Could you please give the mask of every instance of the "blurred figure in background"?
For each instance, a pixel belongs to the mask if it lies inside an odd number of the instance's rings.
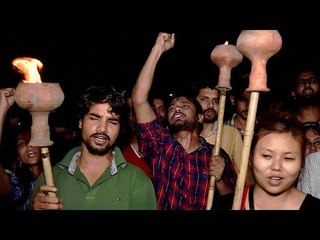
[[[248,76],[249,75],[244,75],[241,80],[240,78],[241,83],[233,84],[229,94],[229,98],[233,111],[232,116],[228,119],[225,120],[225,124],[231,126],[232,126],[239,130],[240,133],[243,139],[244,132],[246,125],[248,114],[250,98],[250,92],[247,92],[246,89],[247,88],[249,83]],[[226,106],[230,106],[227,103]]]
[[[295,106],[294,112],[296,117],[301,123],[310,122],[320,122],[320,84],[318,74],[316,71],[310,68],[304,68],[296,72],[294,91],[293,89],[292,94],[294,101],[293,107]]]
[[[306,150],[306,155],[308,155],[315,152],[320,151],[320,123],[316,122],[310,122],[312,123],[307,122],[302,125],[302,126],[304,133],[307,139]]]
[[[297,186],[298,189],[319,199],[320,199],[320,152],[315,152],[310,154],[306,157],[305,164],[300,174]]]
[[[156,113],[161,122],[164,127],[168,127],[167,116],[167,109],[166,102],[168,101],[167,97],[165,97],[159,94],[152,93],[150,97],[149,95],[149,101],[151,105]]]
[[[0,120],[1,118],[0,131],[2,140],[1,145],[2,152],[1,156],[0,175],[0,195],[13,209],[20,210],[27,210],[35,184],[37,179],[43,170],[40,147],[30,146],[29,144],[31,136],[31,116],[29,113],[29,122],[22,116],[9,114],[9,120],[6,119],[6,114],[10,112],[10,108],[14,103],[14,89],[5,89],[0,91]],[[12,119],[17,119],[12,126],[10,120]],[[5,125],[6,131],[2,131]]]
[[[137,137],[136,122],[136,118],[133,109],[132,104],[132,100],[130,96],[127,96],[126,99],[130,110],[129,113],[129,120],[130,130],[129,128],[126,134],[128,135],[126,143],[122,144],[124,145],[121,149],[124,156],[127,161],[139,167],[151,178],[152,178],[151,172],[151,168],[149,164],[144,157],[139,148]]]

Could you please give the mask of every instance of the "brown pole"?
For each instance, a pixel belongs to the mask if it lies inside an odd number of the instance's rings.
[[[232,209],[235,210],[239,210],[241,206],[242,195],[247,171],[249,157],[251,144],[254,132],[254,128],[256,120],[256,115],[259,97],[259,92],[251,92],[250,97],[249,107],[248,114],[244,136],[243,148],[241,158],[239,173],[237,179],[235,194],[233,202],[233,206]]]
[[[54,186],[54,181],[51,164],[50,160],[50,156],[48,147],[42,147],[41,150],[41,154],[43,166],[44,173],[46,184],[47,185]],[[52,192],[48,192],[48,195],[51,196],[56,196],[56,194]]]
[[[217,129],[215,139],[215,144],[212,156],[218,156],[219,154],[221,142],[222,132],[223,118],[225,109],[226,93],[226,88],[222,88],[220,92],[219,109],[217,125]],[[215,186],[215,176],[211,175],[210,177],[209,190],[207,203],[206,210],[210,210],[212,207],[214,194]]]

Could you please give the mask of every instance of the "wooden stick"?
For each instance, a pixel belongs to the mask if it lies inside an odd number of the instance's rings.
[[[50,156],[48,147],[43,147],[41,148],[41,152],[43,167],[46,183],[46,185],[54,186],[54,182],[52,170],[50,159]],[[56,194],[52,192],[48,192],[48,195],[51,196],[56,196]]]
[[[224,116],[226,97],[226,88],[221,88],[220,92],[219,109],[217,125],[217,129],[215,139],[215,144],[212,156],[218,156],[220,151],[222,132],[223,120]],[[215,186],[215,176],[210,176],[209,190],[208,194],[206,210],[210,210],[212,207],[214,194]]]
[[[240,167],[236,185],[235,194],[233,202],[232,210],[240,210],[243,192],[245,181],[247,170],[249,159],[251,143],[252,141],[256,119],[256,115],[259,97],[259,92],[251,92],[250,97],[249,107],[248,114],[245,131],[244,134],[244,142],[243,149],[241,157]]]

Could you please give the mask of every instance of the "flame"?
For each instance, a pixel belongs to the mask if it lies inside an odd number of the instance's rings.
[[[224,45],[228,45],[228,41],[227,40],[224,44]]]
[[[12,62],[13,68],[19,73],[23,75],[23,78],[22,82],[25,83],[41,83],[41,77],[39,73],[42,70],[43,66],[42,62],[37,59],[28,57],[21,57],[14,59]]]

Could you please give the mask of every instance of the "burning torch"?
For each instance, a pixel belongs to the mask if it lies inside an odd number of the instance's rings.
[[[219,108],[217,124],[217,130],[216,135],[215,146],[212,155],[215,156],[219,155],[222,133],[222,129],[226,97],[226,91],[231,89],[230,81],[231,77],[231,70],[239,64],[240,64],[243,58],[242,54],[238,50],[235,45],[229,45],[227,41],[224,45],[217,45],[213,50],[211,54],[211,61],[219,67],[219,79],[218,83],[216,87],[220,92]],[[215,177],[211,175],[210,179],[210,183],[206,209],[210,210],[212,206],[214,193],[215,183]]]
[[[50,146],[54,143],[50,140],[50,130],[48,121],[49,113],[60,106],[64,99],[64,94],[58,83],[42,83],[39,72],[43,69],[43,64],[37,59],[26,57],[21,57],[13,60],[12,63],[14,69],[23,76],[22,80],[16,88],[14,97],[18,106],[29,111],[32,117],[31,135],[30,146],[41,146],[41,152],[46,185],[54,186],[54,181],[52,171],[48,146]]]

